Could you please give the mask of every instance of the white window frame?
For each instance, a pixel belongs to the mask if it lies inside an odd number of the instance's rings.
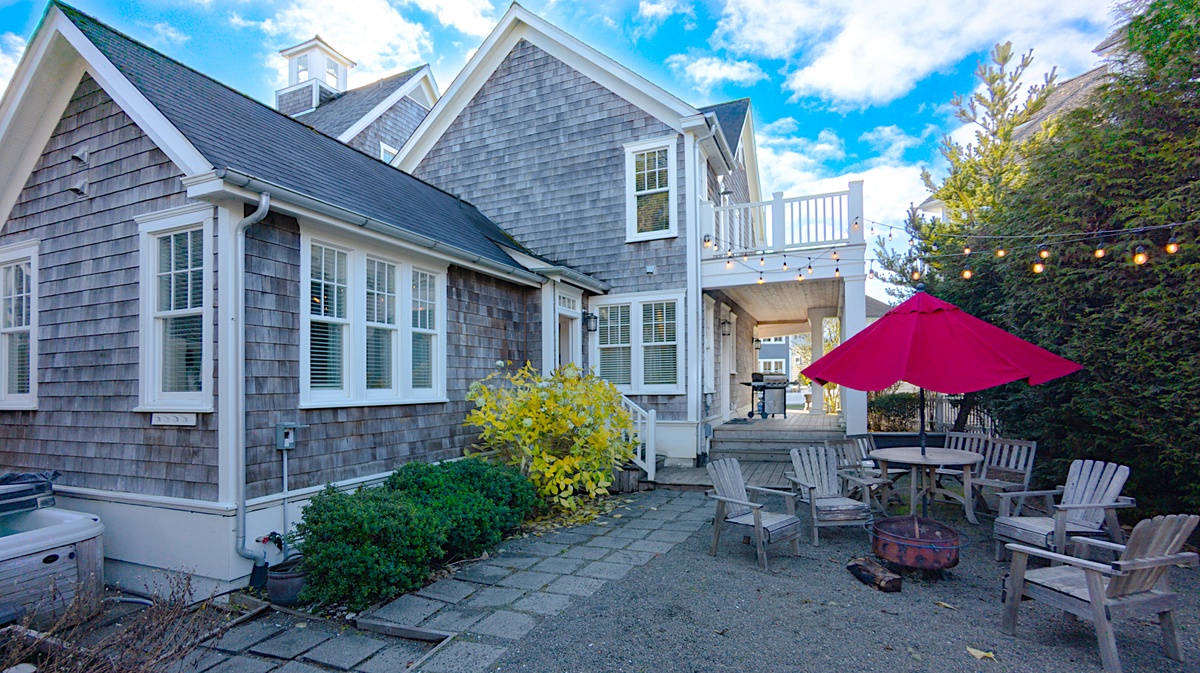
[[[35,240],[22,242],[0,247],[0,267],[6,266],[28,260],[31,286],[30,299],[30,315],[29,324],[23,328],[29,330],[29,392],[19,394],[7,394],[7,384],[9,365],[7,358],[7,349],[2,347],[4,338],[0,338],[0,409],[11,410],[33,410],[37,409],[38,299],[38,262],[39,242]]]
[[[716,367],[715,359],[716,349],[715,345],[717,332],[716,327],[716,302],[712,297],[704,296],[704,342],[703,346],[704,358],[704,379],[703,392],[707,394],[716,392]]]
[[[380,140],[380,151],[379,156],[380,160],[386,163],[390,163],[399,153],[398,149]]]
[[[677,165],[676,152],[677,136],[672,135],[625,144],[625,186],[627,210],[627,223],[626,242],[628,243],[676,237],[678,233],[678,204]],[[668,229],[659,231],[645,232],[637,232],[637,195],[635,191],[635,154],[659,149],[667,149],[668,177]]]
[[[209,204],[194,204],[138,217],[140,257],[139,307],[139,405],[133,410],[140,412],[170,412],[207,413],[213,411],[213,233],[214,207]],[[162,345],[156,317],[158,239],[163,236],[197,229],[202,232],[202,255],[204,262],[202,273],[203,299],[201,310],[202,322],[201,389],[196,392],[162,392]]]
[[[680,293],[632,293],[630,294],[597,296],[589,299],[589,310],[598,314],[601,307],[608,306],[630,305],[631,385],[616,385],[622,393],[640,395],[682,395],[686,393],[685,378],[685,331],[686,327],[684,295]],[[672,385],[644,385],[644,348],[647,344],[643,343],[642,322],[642,305],[673,300],[676,304],[676,383]],[[589,359],[598,370],[599,356],[599,333],[589,333]]]
[[[787,374],[787,366],[786,358],[766,358],[758,360],[758,370],[760,373]],[[769,373],[764,366],[769,363],[774,365],[778,365],[778,369],[772,369]]]
[[[407,251],[376,242],[302,230],[300,238],[300,362],[300,409],[447,403],[447,265],[418,257]],[[310,383],[311,314],[310,309],[311,247],[315,244],[347,252],[347,325],[343,351],[343,390],[312,390]],[[396,322],[393,345],[393,387],[389,389],[368,389],[366,379],[366,267],[368,258],[396,266],[397,299]],[[432,361],[432,389],[412,388],[412,309],[413,305],[412,274],[414,270],[432,275],[435,280],[434,296],[436,312]]]

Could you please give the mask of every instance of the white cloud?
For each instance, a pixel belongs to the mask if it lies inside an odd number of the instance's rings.
[[[682,75],[695,90],[705,93],[724,83],[730,83],[744,86],[748,86],[767,78],[767,74],[755,63],[743,60],[726,60],[711,56],[693,57],[682,54],[676,54],[667,58],[666,63],[670,69],[678,75]]]
[[[921,146],[925,141],[921,138],[908,135],[899,126],[893,125],[880,126],[862,134],[858,140],[868,143],[876,152],[882,160],[891,161],[898,161],[902,159],[905,151],[910,148]]]
[[[1089,0],[801,0],[728,0],[712,43],[737,55],[787,60],[789,67],[784,87],[798,97],[817,96],[845,109],[885,103],[903,96],[928,75],[948,69],[968,55],[988,50],[995,43],[1011,39],[1018,50],[1034,49],[1039,73],[1057,64],[1064,71],[1075,75],[1089,68],[1095,60],[1090,50],[1109,32],[1108,3]]]
[[[153,35],[148,41],[152,44],[157,46],[176,45],[182,44],[191,39],[191,36],[180,31],[173,26],[165,22],[159,22],[148,27]]]
[[[386,0],[344,0],[333,5],[324,0],[294,0],[289,5],[261,22],[248,21],[235,14],[229,19],[234,26],[258,28],[275,39],[275,47],[282,48],[307,40],[318,34],[335,49],[359,64],[350,71],[350,86],[356,86],[373,81],[423,62],[422,55],[432,50],[430,35],[423,26],[406,18]],[[268,57],[268,63],[276,75],[275,85],[281,87],[286,84],[286,64],[281,57],[273,54]]]
[[[418,7],[436,16],[439,22],[444,26],[453,28],[467,35],[482,37],[490,33],[498,20],[492,17],[494,6],[487,0],[413,0]]]
[[[632,34],[635,40],[641,37],[652,36],[663,23],[673,15],[680,14],[687,16],[694,16],[694,12],[690,4],[676,0],[640,0],[634,21],[637,25]]]
[[[2,33],[0,37],[0,91],[5,90],[18,64],[26,46],[25,39],[13,33]]]

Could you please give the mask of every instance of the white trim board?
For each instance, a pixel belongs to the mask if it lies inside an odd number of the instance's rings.
[[[521,6],[514,3],[404,146],[392,165],[412,173],[449,127],[475,96],[519,41],[524,39],[678,131],[682,131],[682,119],[701,114],[698,110],[593,48]]]
[[[18,196],[85,72],[91,75],[101,87],[155,144],[187,175],[212,170],[212,166],[186,138],[83,34],[57,6],[51,5],[23,57],[0,104],[0,223],[5,223]]]

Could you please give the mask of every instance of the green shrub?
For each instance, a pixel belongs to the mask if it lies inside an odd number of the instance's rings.
[[[914,393],[886,393],[872,396],[868,403],[868,421],[869,429],[873,432],[907,432],[912,430],[913,419],[917,417],[919,406],[918,396]]]
[[[398,469],[387,481],[384,488],[392,491],[396,497],[430,510],[447,521],[446,539],[443,549],[445,560],[477,556],[500,541],[501,536],[499,508],[488,498],[468,485],[455,481],[452,474],[442,465],[432,465],[420,462],[411,462]]]
[[[539,503],[533,484],[516,469],[510,466],[490,464],[477,458],[469,458],[439,465],[454,482],[469,488],[483,495],[496,505],[496,520],[501,531],[507,532],[515,529],[534,512]]]
[[[297,528],[298,546],[309,574],[303,594],[303,599],[333,603],[346,602],[351,609],[361,609],[375,602],[421,586],[431,570],[432,561],[443,557],[450,521],[439,513],[399,496],[395,491],[385,488],[364,489],[353,493],[343,493],[329,486],[311,499]]]
[[[632,458],[634,445],[632,418],[623,406],[621,393],[611,384],[570,365],[556,370],[551,377],[542,376],[530,364],[514,373],[495,372],[481,381],[473,383],[466,397],[477,406],[468,415],[465,424],[479,428],[481,448],[497,451],[502,462],[515,467],[533,483],[539,496],[552,507],[575,509],[579,497],[591,498],[606,494],[612,478],[612,469]]]

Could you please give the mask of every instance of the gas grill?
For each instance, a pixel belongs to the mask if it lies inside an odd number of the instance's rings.
[[[748,417],[753,418],[756,413],[763,419],[776,414],[782,414],[786,419],[786,392],[791,383],[784,374],[766,374],[754,372],[750,382],[741,382],[752,389],[752,405]]]

